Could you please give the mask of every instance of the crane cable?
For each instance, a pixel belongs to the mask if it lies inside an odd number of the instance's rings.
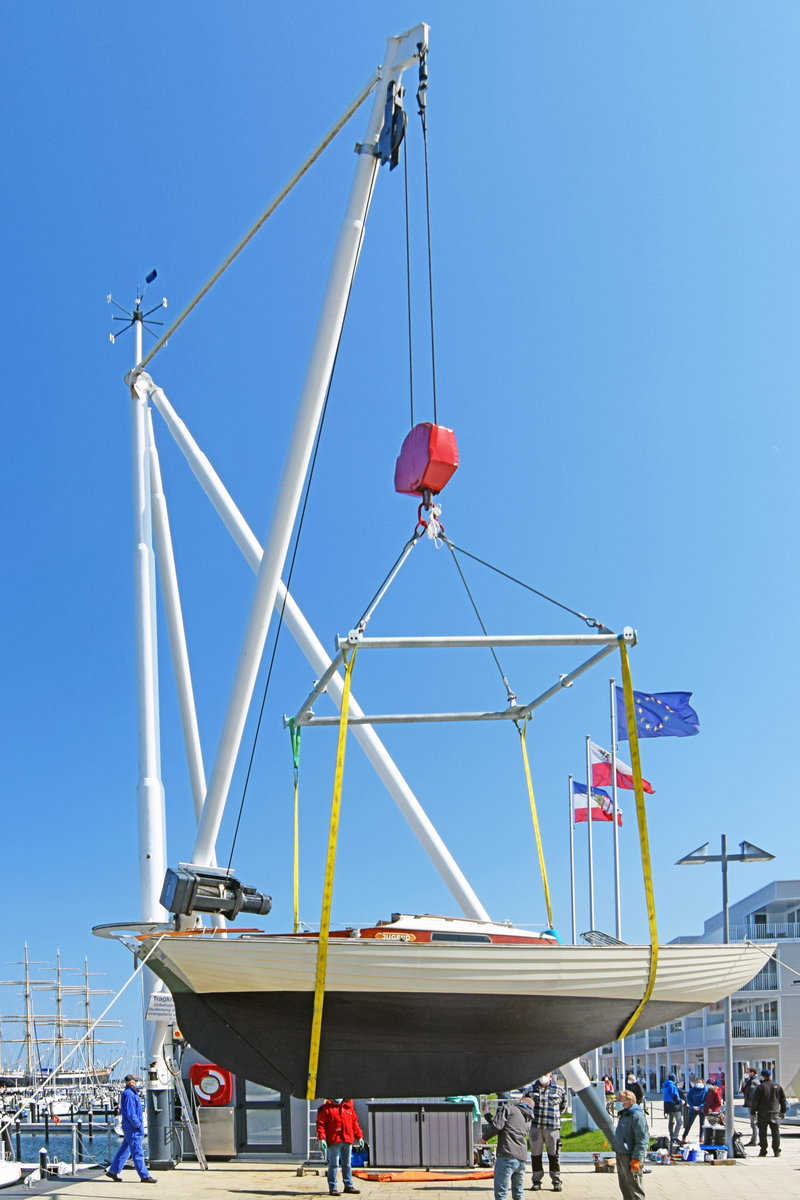
[[[308,1101],[316,1097],[317,1078],[327,966],[327,957],[334,876],[340,812],[343,774],[352,674],[357,651],[355,646],[349,659],[345,658],[345,673],[340,715],[326,867],[324,879],[322,909],[318,942],[314,996],[306,1094]]]
[[[628,739],[629,739],[644,883],[650,940],[650,957],[647,983],[643,997],[616,1037],[620,1041],[630,1032],[652,994],[656,978],[658,959],[658,942],[652,872],[647,825],[633,690],[626,646],[621,637],[619,642]]]

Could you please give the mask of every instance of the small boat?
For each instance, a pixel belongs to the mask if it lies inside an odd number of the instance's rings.
[[[500,923],[395,914],[389,922],[332,932],[328,946],[323,1039],[319,1060],[318,1095],[432,1095],[506,1090],[615,1038],[643,995],[648,977],[650,946],[561,945],[553,934],[533,932]],[[316,933],[282,935],[248,931],[223,936],[211,929],[196,933],[165,934],[147,963],[171,988],[181,1031],[195,1047],[247,1078],[302,1097],[306,1086],[318,940]],[[727,995],[747,982],[763,964],[763,951],[747,944],[661,946],[655,988],[635,1027],[641,1029],[675,1019]],[[156,943],[153,933],[140,942],[144,953]]]

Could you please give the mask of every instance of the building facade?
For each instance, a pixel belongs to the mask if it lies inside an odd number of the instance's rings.
[[[735,1083],[737,1089],[747,1068],[770,1069],[791,1098],[800,1096],[800,880],[781,880],[770,884],[729,907],[730,939],[777,945],[772,956],[766,949],[764,966],[750,983],[732,995],[732,1037]],[[625,1066],[644,1081],[647,1092],[659,1092],[667,1074],[674,1073],[681,1087],[698,1077],[719,1082],[724,1079],[724,1002],[715,1003],[675,1021],[634,1035],[625,1040]],[[679,943],[718,943],[723,941],[723,919],[720,911],[705,921],[703,934],[675,939]],[[615,1077],[615,1046],[604,1046],[600,1052],[601,1072]]]

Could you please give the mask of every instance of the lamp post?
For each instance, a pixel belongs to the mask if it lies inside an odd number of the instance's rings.
[[[746,841],[740,842],[740,854],[728,854],[726,834],[721,834],[721,854],[708,854],[708,841],[678,861],[676,865],[694,865],[716,862],[721,863],[722,882],[723,943],[728,944],[730,940],[728,901],[727,868],[729,862],[753,863],[773,861],[773,855]],[[733,1153],[732,1139],[734,1128],[733,1108],[736,1091],[733,1075],[732,1018],[731,995],[724,1000],[724,1031],[726,1139],[729,1156]]]

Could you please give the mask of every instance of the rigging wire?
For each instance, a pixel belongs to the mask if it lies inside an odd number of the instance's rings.
[[[456,554],[454,545],[445,537],[444,541],[451,553],[453,560],[484,635],[488,637],[488,631],[481,616],[474,598],[462,570]],[[506,690],[509,705],[515,704],[517,698],[503,670],[494,647],[490,646],[490,651],[497,667]]]
[[[434,424],[438,424],[437,403],[435,344],[431,228],[431,219],[427,114],[427,90],[428,86],[427,63],[427,48],[420,47],[419,84],[416,96],[423,134],[427,240],[431,354],[433,411]]]
[[[226,870],[230,871],[250,778],[274,664],[293,572],[297,554],[323,429],[340,350],[344,326],[351,298],[355,275],[363,243],[366,221],[362,221],[358,245],[348,286],[344,311],[321,415],[311,462],[283,599],[281,607],[266,680],[251,750],[249,761]],[[364,211],[369,212],[377,176],[377,168],[373,175]]]
[[[452,550],[456,550],[509,580],[585,622],[591,628],[596,628],[600,632],[610,633],[614,631],[607,628],[602,622],[588,616],[579,611],[574,609],[515,577],[465,549],[452,543],[445,536],[444,541]]]
[[[375,73],[332,128],[328,132],[236,246],[195,297],[133,371],[139,374],[165,345],[184,321],[288,195],[380,82],[379,74]]]

